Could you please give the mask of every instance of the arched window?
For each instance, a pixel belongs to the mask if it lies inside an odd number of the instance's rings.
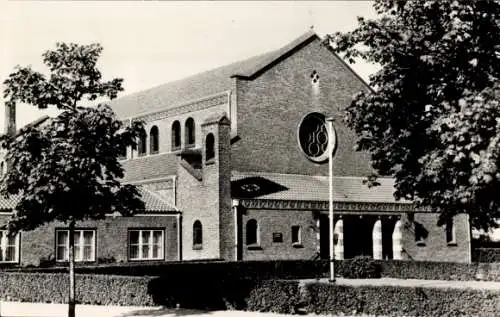
[[[157,126],[153,126],[150,131],[150,154],[157,154],[159,151],[159,131]]]
[[[181,145],[181,127],[180,122],[176,120],[176,121],[173,122],[172,127],[172,151],[180,149]]]
[[[214,135],[211,133],[207,135],[206,140],[205,147],[206,157],[206,161],[210,161],[210,160],[214,159],[215,155],[214,144],[215,142]]]
[[[191,147],[195,145],[195,126],[194,119],[190,117],[190,118],[187,119],[185,123],[185,137],[186,147]]]
[[[247,222],[246,227],[246,244],[249,245],[258,245],[259,243],[259,229],[257,221],[255,219],[251,219]]]
[[[448,245],[455,245],[456,243],[456,238],[455,227],[454,223],[453,218],[449,218],[446,222],[446,229],[445,227],[446,233],[446,240]]]
[[[193,247],[201,247],[202,243],[203,243],[202,230],[202,225],[200,221],[198,220],[196,220],[193,224]]]
[[[0,163],[0,177],[3,177],[5,173],[4,168],[5,165],[3,161]]]
[[[141,156],[145,155],[147,151],[147,134],[145,130],[142,130],[140,133],[138,143],[138,155]]]

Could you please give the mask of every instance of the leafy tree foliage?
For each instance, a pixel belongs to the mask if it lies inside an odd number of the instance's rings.
[[[120,184],[124,172],[118,158],[128,146],[135,148],[138,134],[142,129],[142,123],[126,124],[118,120],[110,107],[103,103],[90,107],[83,107],[82,102],[96,102],[100,99],[114,99],[122,88],[122,79],[103,81],[96,62],[102,51],[100,44],[83,45],[58,43],[56,49],[43,54],[43,60],[50,73],[48,77],[27,67],[18,67],[4,82],[5,86],[4,95],[7,107],[14,107],[18,103],[26,103],[42,109],[53,106],[60,110],[59,116],[36,125],[30,125],[15,135],[3,135],[2,144],[6,151],[7,173],[3,176],[0,192],[6,197],[17,197],[17,204],[7,227],[12,232],[33,230],[46,223],[57,220],[69,224],[70,295],[68,315],[73,317],[75,312],[74,259],[74,228],[77,221],[88,219],[102,219],[107,214],[117,212],[127,216],[145,208],[136,186]]]
[[[440,225],[446,219],[458,213],[468,213],[474,226],[485,229],[495,225],[494,218],[499,216],[500,193],[500,107],[499,103],[500,47],[500,5],[498,1],[461,1],[457,0],[411,1],[375,0],[374,6],[378,14],[377,19],[369,20],[358,18],[358,27],[351,32],[331,34],[326,42],[352,62],[358,59],[381,65],[381,69],[369,78],[373,91],[359,93],[347,109],[346,122],[357,134],[357,149],[370,152],[373,166],[378,175],[395,176],[395,198],[413,200],[416,205],[440,212]]]
[[[116,118],[111,108],[103,103],[93,107],[84,107],[79,104],[85,99],[92,101],[102,97],[115,98],[122,89],[122,79],[114,79],[104,83],[96,65],[103,48],[99,44],[83,45],[59,43],[55,50],[43,53],[43,60],[50,71],[49,79],[28,67],[18,67],[5,81],[6,88],[4,94],[7,106],[13,106],[17,103],[27,103],[42,109],[53,105],[62,111],[57,117],[36,126],[29,126],[14,137],[5,135],[2,142],[7,149],[6,159],[9,167],[2,183],[1,192],[7,196],[18,195],[19,201],[9,226],[13,231],[22,230],[31,230],[45,223],[55,220],[66,222],[78,221],[86,219],[102,219],[106,213],[118,212],[127,215],[144,208],[137,189],[131,185],[122,185],[119,180],[124,174],[118,158],[127,146],[136,146],[135,140],[143,124],[137,122],[132,126],[126,126]]]

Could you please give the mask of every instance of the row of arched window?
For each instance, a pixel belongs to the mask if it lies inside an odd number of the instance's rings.
[[[149,137],[145,130],[143,130],[139,137],[138,144],[138,155],[143,156],[147,154],[147,150],[148,136],[149,138],[149,154],[155,154],[159,153],[159,145],[160,139],[159,130],[156,125],[152,126],[149,132]],[[189,117],[185,122],[184,126],[185,128],[185,148],[195,147],[196,136],[195,123],[193,118]],[[177,120],[172,123],[171,132],[171,150],[174,151],[181,149],[181,123]]]
[[[246,225],[246,245],[255,245],[259,244],[260,240],[259,235],[260,235],[258,223],[255,219],[250,219]],[[203,235],[202,224],[200,220],[196,220],[193,224],[193,248],[200,248],[203,243]]]

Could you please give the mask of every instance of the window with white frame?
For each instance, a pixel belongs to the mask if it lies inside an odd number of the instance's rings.
[[[8,233],[8,231],[0,231],[0,263],[15,263],[19,262],[19,252],[20,234],[13,235]]]
[[[74,232],[74,239],[75,261],[80,262],[90,262],[95,261],[95,246],[96,242],[95,235],[95,230],[89,229],[76,229]],[[69,230],[56,230],[56,261],[69,261]]]
[[[128,241],[129,251],[129,260],[158,260],[164,258],[164,230],[152,229],[141,229],[139,230],[129,230],[129,237]]]

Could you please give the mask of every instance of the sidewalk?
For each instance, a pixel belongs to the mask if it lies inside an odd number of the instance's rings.
[[[485,290],[489,290],[500,291],[500,282],[484,281],[458,281],[436,280],[401,279],[391,278],[365,279],[353,279],[337,278],[336,283],[340,285],[353,286],[369,285],[378,286],[385,286],[389,285],[394,286],[417,287],[447,288],[451,288]],[[329,279],[309,279],[307,280],[302,280],[301,284],[309,283],[318,281],[327,283]]]
[[[203,317],[239,317],[289,317],[286,315],[267,313],[236,311],[204,311],[184,309],[179,310],[159,307],[115,306],[76,305],[76,317],[169,317],[180,316]],[[68,308],[67,304],[27,303],[22,302],[0,302],[0,317],[66,317]]]

